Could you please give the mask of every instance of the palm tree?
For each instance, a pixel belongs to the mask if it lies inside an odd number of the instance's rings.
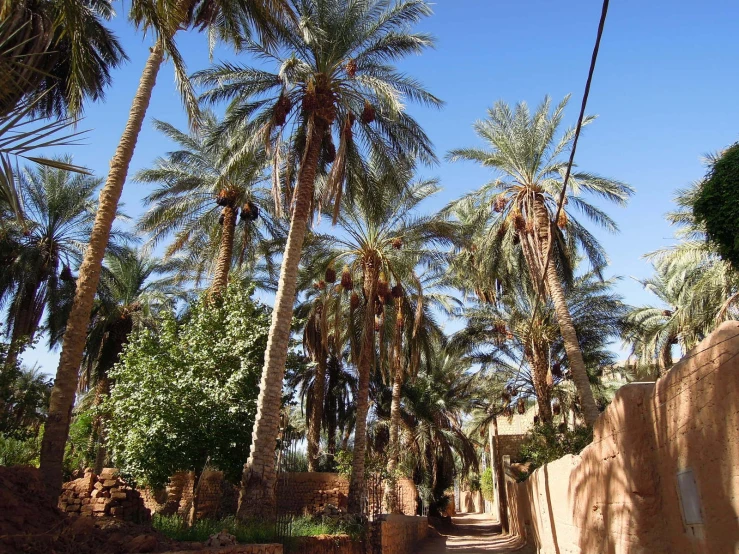
[[[737,303],[739,299],[739,275],[727,261],[721,259],[714,247],[707,239],[704,226],[696,221],[693,212],[693,206],[701,183],[695,183],[690,188],[679,190],[675,199],[678,208],[667,215],[668,221],[677,227],[676,237],[679,241],[673,246],[650,253],[644,257],[652,261],[655,273],[652,277],[640,281],[644,288],[654,294],[660,302],[661,306],[652,305],[635,307],[628,313],[625,342],[630,345],[639,365],[647,369],[656,368],[660,374],[672,367],[672,345],[679,344],[683,353],[692,348],[715,328],[722,321],[739,318]]]
[[[295,131],[291,151],[300,160],[296,189],[287,195],[291,223],[282,263],[263,375],[251,453],[244,472],[239,513],[244,518],[256,511],[270,515],[274,510],[274,448],[279,426],[278,414],[301,254],[313,206],[334,203],[333,218],[337,219],[342,195],[352,199],[367,192],[370,185],[361,179],[346,180],[347,175],[361,174],[368,157],[387,170],[408,157],[428,162],[434,160],[429,141],[414,119],[405,113],[403,101],[407,99],[438,106],[439,100],[424,90],[419,83],[394,69],[393,62],[412,53],[419,53],[432,44],[430,36],[410,32],[410,26],[431,13],[424,0],[401,0],[391,5],[387,0],[360,0],[349,3],[339,0],[293,0],[298,22],[289,22],[279,29],[276,38],[278,49],[252,42],[248,50],[267,61],[274,70],[223,64],[195,75],[200,84],[214,87],[203,96],[206,101],[234,100],[225,127],[241,127],[245,118],[253,116],[254,124],[247,134],[255,141],[267,142],[274,152],[275,180],[280,163],[282,132],[291,120]],[[314,199],[315,184],[322,160],[332,164],[321,199]],[[358,431],[365,432],[358,413]]]
[[[495,171],[500,176],[460,202],[473,204],[480,213],[479,220],[485,222],[488,239],[481,257],[500,258],[500,252],[523,255],[532,280],[541,296],[547,292],[555,306],[559,328],[565,343],[568,359],[583,406],[586,422],[591,426],[599,414],[589,384],[578,337],[567,305],[563,280],[570,280],[573,262],[570,255],[579,244],[596,272],[606,264],[605,254],[593,236],[575,217],[572,206],[605,229],[616,232],[617,226],[604,212],[581,197],[584,192],[624,205],[633,190],[626,184],[589,173],[574,171],[569,181],[567,200],[558,221],[553,221],[567,163],[561,157],[570,149],[575,129],[567,129],[557,141],[556,137],[569,96],[550,113],[550,101],[548,96],[532,115],[525,103],[519,103],[514,110],[500,100],[488,113],[488,118],[475,124],[476,133],[488,144],[488,149],[473,148],[453,150],[449,155],[450,160],[472,160]],[[552,261],[546,265],[547,252],[551,249]],[[591,117],[584,119],[586,124],[592,121]]]
[[[169,267],[156,259],[142,254],[131,248],[124,248],[119,252],[107,254],[98,293],[91,317],[78,392],[84,393],[94,389],[94,405],[99,406],[111,391],[108,373],[118,361],[131,332],[142,327],[154,328],[160,311],[172,308],[174,300],[179,294],[170,277],[151,279],[169,272]],[[102,445],[104,433],[104,420],[97,416],[93,430],[98,447],[95,465],[97,474],[101,471],[105,458],[105,450]]]
[[[40,468],[53,499],[61,490],[64,447],[68,434],[71,409],[74,401],[85,344],[85,338],[107,244],[118,203],[159,70],[166,52],[173,62],[178,83],[191,119],[197,119],[197,109],[182,59],[174,41],[175,33],[182,28],[210,28],[221,37],[240,42],[243,33],[248,32],[248,23],[267,33],[274,22],[275,8],[284,6],[283,0],[251,0],[247,2],[232,2],[228,0],[203,0],[192,2],[177,0],[134,0],[131,4],[130,17],[137,26],[155,34],[155,42],[144,68],[121,140],[111,161],[109,174],[100,195],[99,207],[78,277],[76,291],[66,329],[41,450]]]
[[[213,277],[211,289],[214,293],[222,292],[228,282],[228,276],[235,259],[238,266],[247,261],[252,268],[258,260],[271,258],[270,246],[281,239],[282,226],[270,216],[268,196],[258,185],[264,179],[263,172],[265,163],[263,153],[241,153],[237,163],[232,163],[222,142],[216,139],[218,122],[213,112],[204,112],[198,131],[188,134],[165,122],[155,121],[156,128],[182,148],[154,161],[154,168],[140,171],[136,176],[136,181],[162,184],[143,201],[152,206],[138,223],[138,230],[152,234],[151,242],[154,246],[172,233],[175,241],[165,250],[165,259],[182,253],[194,270],[193,278],[198,282],[205,271],[211,270]]]
[[[467,326],[453,336],[450,343],[454,349],[465,353],[472,363],[480,365],[483,374],[493,372],[507,384],[498,391],[502,408],[511,410],[519,405],[525,406],[526,398],[535,397],[538,405],[538,416],[543,423],[552,423],[552,398],[559,385],[571,376],[564,342],[558,330],[555,307],[549,298],[541,304],[534,318],[534,308],[537,298],[530,284],[524,281],[515,286],[507,287],[493,304],[481,303],[466,309],[463,313],[467,320]],[[602,369],[615,363],[614,355],[609,349],[610,342],[621,335],[627,307],[623,303],[621,297],[613,292],[616,279],[602,280],[593,272],[588,272],[575,278],[568,290],[568,303],[574,326],[581,341],[584,360],[591,386],[598,386],[598,376]]]
[[[33,112],[43,117],[76,116],[82,112],[84,101],[96,101],[103,98],[105,89],[111,82],[110,71],[121,65],[127,58],[116,37],[102,24],[101,20],[110,20],[114,14],[111,1],[106,0],[1,0],[0,5],[0,71],[4,76],[0,89],[0,116],[6,116],[20,104],[31,99],[42,98],[34,107]]]
[[[463,430],[463,414],[471,409],[474,399],[474,381],[467,373],[469,367],[465,359],[448,351],[441,345],[436,346],[422,365],[423,369],[414,381],[404,387],[402,421],[405,464],[411,466],[416,474],[416,482],[423,482],[430,489],[432,497],[431,513],[439,515],[445,492],[452,484],[457,460],[464,474],[478,466],[475,445]]]
[[[89,235],[96,208],[94,193],[101,183],[101,179],[47,166],[25,167],[20,176],[20,191],[24,214],[24,225],[15,232],[8,230],[2,240],[6,258],[0,273],[0,298],[8,303],[8,332],[11,338],[11,350],[7,359],[13,363],[22,344],[33,339],[41,323],[42,315],[46,312],[46,328],[53,339],[62,329],[74,291],[74,279],[70,269],[79,265],[82,255],[81,246]],[[62,164],[71,165],[71,158],[67,157],[57,160]]]
[[[344,291],[351,292],[356,284],[361,286],[362,297],[353,291],[348,299],[350,310],[349,320],[358,324],[359,344],[353,350],[352,361],[357,367],[359,378],[352,472],[348,509],[358,513],[364,487],[364,471],[367,415],[369,408],[369,385],[373,366],[383,364],[383,354],[378,364],[376,358],[378,342],[383,353],[383,332],[386,323],[396,329],[405,327],[406,290],[414,290],[420,315],[413,317],[416,330],[423,314],[421,282],[415,273],[417,267],[435,268],[444,259],[437,247],[454,244],[458,227],[437,215],[419,216],[414,213],[419,204],[439,190],[434,181],[411,182],[412,170],[399,167],[389,174],[372,165],[368,167],[372,193],[359,196],[352,203],[346,198],[337,219],[338,234],[316,235],[312,244],[314,259],[322,259],[321,267],[344,266],[340,282]],[[390,378],[395,382],[401,360],[399,343],[393,353],[397,361],[391,365],[397,372]],[[395,304],[395,318],[388,317],[386,306]],[[399,415],[396,408],[391,426],[397,426]],[[406,184],[398,196],[398,181]],[[360,317],[354,318],[352,312],[360,311]],[[398,336],[391,331],[389,337]]]

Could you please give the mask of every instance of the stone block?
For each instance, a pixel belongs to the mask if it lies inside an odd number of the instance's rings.
[[[104,488],[110,488],[114,487],[117,483],[117,479],[106,479],[102,481],[102,483]]]

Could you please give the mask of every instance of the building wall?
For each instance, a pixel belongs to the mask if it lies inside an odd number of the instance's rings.
[[[622,387],[612,403],[596,422],[593,442],[578,456],[567,456],[538,469],[524,483],[510,485],[512,523],[538,545],[540,554],[594,553],[705,554],[739,552],[739,322],[727,322],[687,355],[656,383],[636,383]],[[687,479],[686,470],[693,473],[700,524],[684,520],[677,478]]]

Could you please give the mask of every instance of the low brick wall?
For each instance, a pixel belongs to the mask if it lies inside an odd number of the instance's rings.
[[[349,483],[347,479],[335,473],[305,472],[295,472],[279,475],[276,492],[278,513],[298,516],[315,514],[322,511],[328,503],[346,510],[349,490]]]
[[[296,540],[296,543],[289,548],[290,554],[367,554],[367,549],[365,543],[352,539],[352,537],[345,535],[334,536],[328,535],[322,535],[311,537],[302,537]]]
[[[379,542],[381,550],[381,554],[411,554],[415,552],[417,544],[422,540],[426,538],[428,531],[428,521],[426,517],[409,516],[401,515],[385,515],[379,523]]]
[[[111,468],[104,468],[100,475],[96,475],[90,470],[85,472],[84,477],[63,484],[58,506],[64,512],[90,517],[98,517],[107,516],[137,523],[142,523],[150,521],[150,512],[145,506],[139,492],[128,485],[118,476],[118,470]]]
[[[196,485],[194,472],[177,472],[170,480],[165,489],[157,491],[142,488],[141,493],[145,506],[153,513],[168,515],[178,514],[183,517],[188,517],[191,509],[194,487]],[[235,514],[238,501],[238,488],[224,479],[222,472],[207,470],[201,475],[197,519],[212,518],[218,518]]]

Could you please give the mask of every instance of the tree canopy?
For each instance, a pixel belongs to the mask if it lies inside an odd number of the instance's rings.
[[[173,313],[166,314],[157,333],[145,328],[133,333],[118,365],[109,373],[115,384],[105,409],[111,414],[108,442],[114,461],[123,473],[152,486],[162,486],[176,471],[189,470],[200,471],[207,465],[223,470],[229,479],[236,479],[248,454],[254,420],[259,381],[269,327],[270,309],[252,299],[253,286],[231,281],[224,296],[212,298],[205,292],[180,322]]]

